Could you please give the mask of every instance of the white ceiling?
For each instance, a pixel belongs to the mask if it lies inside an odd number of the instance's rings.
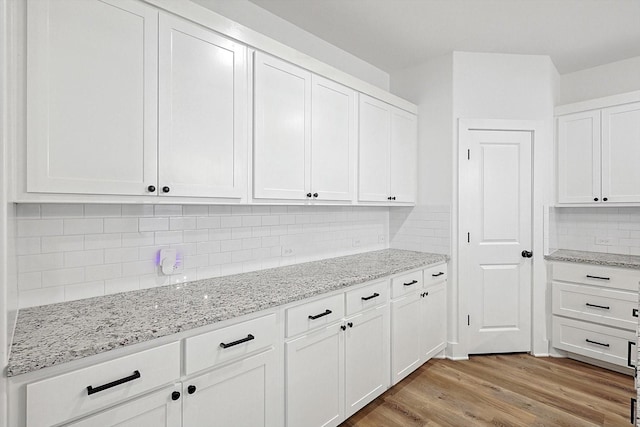
[[[452,51],[489,52],[549,55],[561,74],[567,73],[640,55],[640,0],[249,0],[255,4],[346,51],[388,72],[412,66]]]

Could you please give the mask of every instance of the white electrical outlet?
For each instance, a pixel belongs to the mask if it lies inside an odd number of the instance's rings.
[[[291,247],[283,247],[282,250],[282,256],[291,256],[295,255],[295,249]]]
[[[595,241],[596,244],[601,245],[612,245],[613,243],[613,239],[611,238],[596,238]]]

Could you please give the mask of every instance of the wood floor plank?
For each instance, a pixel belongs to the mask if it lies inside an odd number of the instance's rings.
[[[569,359],[551,358],[536,358],[527,354],[500,355],[472,356],[469,361],[431,360],[352,417],[343,423],[341,427],[414,427],[435,426],[444,427],[501,426],[518,427],[541,426],[585,427],[589,426],[610,427],[629,427],[629,400],[634,393],[632,377]]]

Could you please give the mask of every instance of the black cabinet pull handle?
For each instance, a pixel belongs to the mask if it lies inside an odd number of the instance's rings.
[[[610,278],[608,277],[603,277],[590,275],[586,275],[587,278],[602,280],[610,280]]]
[[[635,398],[631,398],[630,407],[630,423],[635,425],[636,421],[636,415],[635,417],[636,411],[636,402],[637,402]]]
[[[149,185],[147,188],[148,191],[150,192],[154,192],[156,191],[156,187],[152,185]]]
[[[307,198],[311,198],[312,197],[312,193],[307,193],[306,196]]]
[[[432,277],[438,277],[444,274],[443,272],[440,272],[436,274],[432,274]]]
[[[605,347],[610,347],[610,345],[594,341],[587,339],[586,340],[587,344],[588,343],[597,345]]]
[[[189,385],[187,389],[188,394],[193,394],[195,393],[197,388],[196,387],[195,385]]]
[[[634,308],[633,310],[632,308],[632,315],[633,317],[637,317],[639,316],[638,313],[639,309],[638,308]]]
[[[246,338],[243,338],[236,341],[234,341],[230,343],[226,343],[220,342],[220,347],[224,349],[237,345],[238,345],[252,340],[256,338],[251,334],[248,334]]]
[[[416,280],[412,280],[411,282],[407,283],[403,283],[404,286],[410,286],[419,282]]]
[[[636,343],[632,341],[628,341],[628,352],[627,357],[628,367],[629,367],[635,368],[637,366],[632,363],[632,354],[631,356],[632,350],[632,346],[635,345],[636,345]]]
[[[380,294],[379,293],[375,293],[367,297],[361,297],[361,300],[366,301],[380,296]]]
[[[173,391],[171,397],[172,400],[175,401],[179,399],[181,395],[181,393],[177,391]]]
[[[599,308],[608,310],[611,308],[608,306],[604,306],[588,303],[584,304],[589,307]]]
[[[141,377],[140,371],[135,370],[133,374],[127,377],[125,377],[109,383],[95,387],[87,386],[88,395],[91,395],[128,382],[132,381]]]
[[[307,317],[311,320],[315,320],[324,316],[331,314],[332,312],[332,311],[328,309],[324,312],[316,315],[310,315]]]

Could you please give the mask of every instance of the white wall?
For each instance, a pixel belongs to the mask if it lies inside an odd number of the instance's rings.
[[[603,65],[596,67],[562,75],[560,79],[558,100],[556,105],[561,105],[638,90],[640,90],[640,56]]]
[[[201,5],[245,26],[261,33],[297,50],[383,89],[389,90],[389,75],[378,68],[298,27],[247,0],[192,0],[196,3]]]

